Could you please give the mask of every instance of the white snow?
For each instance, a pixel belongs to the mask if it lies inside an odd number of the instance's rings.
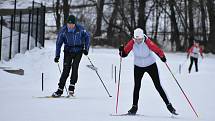
[[[3,34],[2,45],[2,59],[5,60],[9,60],[10,43],[10,29],[6,27],[3,26],[3,32],[2,36]],[[12,31],[12,36],[13,34],[11,47],[12,57],[14,57],[18,52],[18,41],[19,33],[16,31]],[[27,50],[27,40],[28,34],[26,33],[21,33],[20,46],[20,52],[23,53]],[[35,40],[34,38],[30,36],[29,39],[29,49],[31,49],[35,47]]]
[[[83,56],[80,64],[79,79],[75,89],[77,99],[55,99],[35,98],[38,96],[43,96],[50,95],[57,89],[57,85],[60,75],[57,64],[53,62],[55,51],[55,45],[54,41],[46,41],[45,49],[40,49],[36,48],[25,53],[16,55],[13,59],[7,62],[5,61],[0,62],[0,67],[8,67],[21,68],[25,70],[25,75],[21,76],[13,74],[10,74],[0,69],[0,120],[3,121],[132,121],[171,121],[175,120],[180,121],[214,121],[215,117],[214,113],[215,109],[215,105],[214,101],[215,97],[213,93],[215,83],[213,79],[214,75],[215,61],[215,55],[208,55],[202,60],[200,59],[198,73],[194,72],[194,66],[191,74],[186,73],[189,65],[189,60],[183,65],[181,74],[178,73],[178,66],[186,60],[186,53],[166,53],[168,63],[180,84],[193,105],[200,118],[196,118],[184,96],[178,87],[165,65],[157,57],[157,64],[159,68],[160,76],[164,88],[167,93],[170,100],[180,115],[175,118],[171,118],[171,115],[166,108],[164,103],[155,89],[151,80],[147,73],[142,80],[142,85],[140,94],[138,114],[141,114],[145,116],[110,116],[110,114],[115,114],[116,96],[117,85],[112,78],[112,64],[117,67],[117,73],[118,75],[119,63],[119,58],[117,49],[91,49],[89,55],[90,58],[96,67],[109,91],[113,97],[109,98],[102,84],[94,71],[86,67],[86,65],[90,64],[86,56]],[[118,113],[126,113],[130,109],[132,104],[133,82],[133,55],[131,54],[122,61],[122,67]],[[41,73],[44,72],[44,92],[41,91]],[[62,53],[60,62],[61,70],[62,68],[63,54]],[[63,95],[66,95],[65,90]],[[68,81],[67,86],[68,88],[69,83]]]

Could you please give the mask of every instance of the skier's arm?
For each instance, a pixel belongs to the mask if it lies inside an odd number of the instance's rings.
[[[85,30],[83,31],[85,42],[85,46],[84,44],[85,48],[83,48],[87,51],[89,51],[90,43],[90,34]]]
[[[199,51],[202,58],[203,58],[203,50],[200,46],[200,50]]]
[[[187,58],[189,58],[190,53],[191,53],[194,46],[192,46],[188,49],[187,54]]]
[[[126,57],[133,48],[134,40],[132,39],[130,40],[129,41],[125,46],[126,47],[122,46],[119,48],[120,54],[119,52],[120,56],[125,57]]]
[[[61,32],[59,32],[56,43],[56,52],[55,57],[61,58],[60,57],[61,47],[62,47],[64,36],[63,38],[63,33]]]
[[[153,42],[148,38],[145,40],[145,42],[151,51],[152,50],[154,52],[161,58],[165,57],[164,52]]]

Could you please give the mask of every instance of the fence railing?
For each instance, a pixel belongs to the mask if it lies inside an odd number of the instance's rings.
[[[32,7],[31,8],[23,9],[15,9],[17,8],[11,9],[1,9],[0,12],[0,61],[3,60],[8,60],[15,56],[15,54],[19,53],[23,53],[28,50],[32,49],[35,47],[44,47],[45,37],[45,15],[46,7],[41,3],[37,3],[33,1],[32,3]]]

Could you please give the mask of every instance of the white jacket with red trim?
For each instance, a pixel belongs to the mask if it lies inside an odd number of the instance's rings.
[[[199,53],[203,58],[202,49],[202,48],[198,46],[193,45],[188,51],[188,55],[192,56],[190,57],[198,58],[199,57]]]
[[[133,50],[134,56],[134,65],[138,66],[139,67],[146,67],[151,65],[155,63],[156,61],[155,57],[153,55],[152,51],[154,52],[161,58],[165,56],[162,50],[148,38],[145,41],[139,44],[138,44],[132,39],[128,42],[124,48],[124,50],[125,54],[129,54],[130,51]]]

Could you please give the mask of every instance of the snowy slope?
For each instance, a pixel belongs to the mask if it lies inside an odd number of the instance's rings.
[[[215,109],[214,101],[215,97],[213,93],[215,83],[214,81],[215,55],[207,55],[204,60],[200,60],[198,74],[193,71],[190,75],[187,72],[189,61],[184,64],[182,70],[182,74],[178,74],[178,66],[186,60],[184,53],[166,53],[168,63],[175,75],[200,117],[197,119],[188,104],[174,80],[163,63],[157,58],[162,84],[170,99],[180,115],[173,119],[167,110],[163,102],[153,86],[152,81],[146,73],[142,81],[142,86],[140,96],[138,114],[142,114],[146,116],[118,117],[109,116],[111,114],[115,114],[116,94],[117,85],[112,78],[111,71],[112,64],[117,66],[117,72],[119,68],[119,60],[118,51],[115,49],[95,49],[91,50],[89,56],[93,62],[98,68],[101,76],[108,89],[113,96],[112,98],[109,98],[95,72],[86,67],[86,65],[90,64],[87,57],[83,56],[80,66],[78,83],[76,87],[76,99],[39,99],[34,97],[49,95],[55,91],[56,91],[59,77],[59,71],[57,65],[53,61],[55,50],[55,43],[52,41],[47,41],[44,49],[40,49],[36,48],[24,54],[18,54],[13,59],[8,62],[0,62],[0,67],[5,66],[20,68],[25,69],[25,75],[21,76],[10,74],[0,70],[0,118],[1,121],[132,121],[137,121],[141,120],[150,121],[171,121],[175,120],[180,121],[214,121],[215,119],[214,113]],[[131,53],[128,58],[123,59],[122,68],[122,73],[120,89],[120,93],[118,113],[126,113],[132,104],[133,78],[133,57]],[[41,73],[44,72],[44,92],[41,91]],[[62,54],[60,62],[61,70],[62,68]]]

